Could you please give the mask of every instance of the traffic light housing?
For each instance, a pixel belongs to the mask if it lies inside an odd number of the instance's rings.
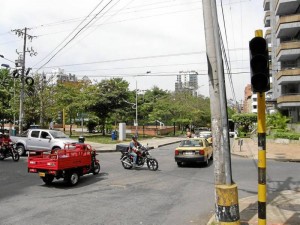
[[[251,80],[252,90],[254,92],[266,92],[270,90],[270,85],[269,64],[269,58],[267,41],[264,38],[260,37],[255,37],[249,42],[250,56]]]

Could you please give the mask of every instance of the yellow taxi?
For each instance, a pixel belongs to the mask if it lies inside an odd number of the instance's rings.
[[[209,165],[209,160],[213,159],[213,151],[212,144],[207,141],[207,139],[203,138],[187,138],[189,139],[182,140],[179,145],[175,150],[175,161],[180,168],[184,163],[200,162],[203,163],[207,166]]]

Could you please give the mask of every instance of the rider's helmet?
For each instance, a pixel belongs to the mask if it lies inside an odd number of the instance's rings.
[[[132,138],[132,140],[137,140],[138,137],[135,135],[133,135]]]
[[[9,138],[9,133],[5,132],[3,135],[4,138]]]

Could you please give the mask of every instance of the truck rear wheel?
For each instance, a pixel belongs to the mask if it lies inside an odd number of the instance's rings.
[[[77,183],[78,185],[78,183],[80,179],[80,177],[77,171],[73,171],[69,173],[66,180],[67,180],[68,184],[72,186],[75,186]]]
[[[52,175],[46,174],[45,177],[42,177],[43,182],[48,185],[50,185],[54,179],[54,176]]]

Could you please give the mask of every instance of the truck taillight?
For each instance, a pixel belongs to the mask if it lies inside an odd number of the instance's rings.
[[[50,170],[49,169],[48,174],[56,175],[56,171],[52,171]]]
[[[53,162],[49,162],[48,161],[47,166],[55,166],[55,163]]]
[[[204,155],[204,150],[199,150],[199,154],[202,155]]]
[[[179,151],[177,150],[175,150],[175,155],[179,155]]]
[[[33,168],[29,169],[29,172],[36,173],[37,171],[37,169],[31,169]]]
[[[34,161],[29,161],[29,164],[35,165],[37,163]]]

